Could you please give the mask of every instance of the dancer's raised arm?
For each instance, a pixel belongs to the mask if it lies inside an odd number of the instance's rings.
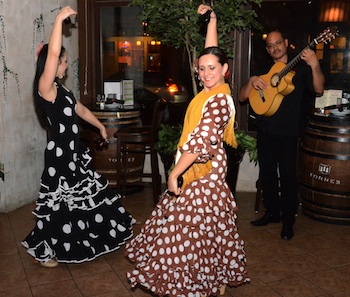
[[[217,20],[216,15],[212,8],[208,5],[201,4],[198,8],[198,14],[203,15],[209,11],[211,11],[209,17],[209,21],[207,27],[206,37],[205,42],[205,48],[213,46],[218,46],[217,22]]]

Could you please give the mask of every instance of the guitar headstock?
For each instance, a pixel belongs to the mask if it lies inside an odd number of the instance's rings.
[[[330,26],[332,27],[327,27],[324,31],[317,36],[315,40],[315,43],[318,44],[322,42],[328,43],[329,42],[333,39],[335,39],[339,32],[337,26]]]

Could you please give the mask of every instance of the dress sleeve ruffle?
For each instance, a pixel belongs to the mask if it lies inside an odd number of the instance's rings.
[[[217,149],[218,142],[222,140],[223,132],[222,126],[227,124],[231,111],[225,94],[219,94],[208,100],[204,107],[201,120],[190,135],[189,138],[180,149],[182,154],[185,150],[189,153],[200,153],[196,161],[197,162],[205,162],[212,158],[213,155]]]

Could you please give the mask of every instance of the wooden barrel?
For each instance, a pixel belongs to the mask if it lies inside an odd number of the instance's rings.
[[[94,115],[98,118],[105,127],[108,135],[109,143],[108,149],[104,150],[96,150],[96,145],[94,145],[101,135],[95,132],[91,132],[90,139],[90,143],[91,153],[95,170],[109,180],[111,187],[116,186],[116,167],[117,157],[116,152],[117,148],[116,139],[113,134],[119,129],[123,127],[140,127],[142,126],[140,110],[134,110],[130,108],[126,108],[115,111],[104,110],[98,111],[92,111]],[[137,173],[142,173],[144,165],[144,157],[140,154],[127,153],[127,166],[123,170],[127,177],[128,173],[136,173],[136,176],[128,177],[126,178],[126,182],[132,186],[132,184],[141,180],[141,174],[138,178]]]
[[[304,214],[316,220],[330,223],[347,225],[350,224],[350,118],[341,118],[331,117],[327,118],[316,116],[309,120],[304,138],[299,148],[298,174],[300,183],[299,192],[302,202],[302,209]]]

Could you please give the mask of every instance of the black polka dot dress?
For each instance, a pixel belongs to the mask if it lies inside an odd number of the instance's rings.
[[[41,101],[46,113],[50,124],[49,139],[45,152],[45,167],[42,174],[40,190],[35,209],[33,213],[36,217],[36,225],[22,243],[30,255],[40,261],[45,262],[51,259],[55,259],[59,262],[72,263],[79,263],[92,260],[101,255],[116,250],[133,236],[132,227],[134,220],[121,204],[120,200],[121,196],[115,193],[108,185],[107,180],[90,168],[91,158],[88,154],[88,150],[79,140],[79,134],[78,117],[75,111],[76,101],[73,94],[57,83],[58,96],[54,102]]]
[[[212,162],[212,169],[207,175],[186,185],[181,195],[176,198],[170,196],[167,192],[163,195],[139,234],[126,245],[128,258],[135,263],[135,270],[127,272],[127,276],[132,286],[141,285],[152,291],[159,296],[192,297],[219,295],[219,290],[222,285],[236,286],[249,281],[246,271],[246,260],[243,241],[238,234],[236,226],[236,202],[225,181],[227,164],[226,154],[223,145],[223,134],[234,105],[230,109],[226,95],[220,94],[210,99],[205,105],[201,120],[181,150],[193,153],[201,152],[197,162],[205,162],[210,158]]]

